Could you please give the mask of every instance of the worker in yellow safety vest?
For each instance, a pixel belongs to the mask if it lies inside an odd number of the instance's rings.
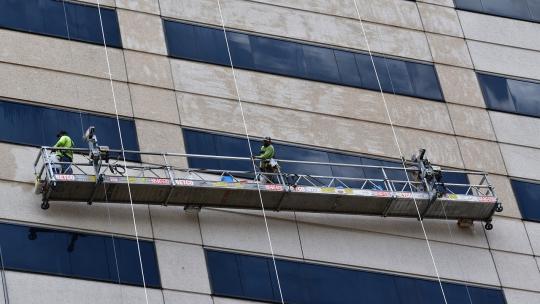
[[[276,167],[275,160],[273,160],[273,159],[275,155],[275,151],[271,141],[271,137],[265,137],[263,143],[263,144],[260,149],[260,153],[258,156],[254,156],[254,158],[262,160],[260,162],[260,168],[261,172],[274,172]]]
[[[71,164],[73,161],[73,150],[60,149],[63,148],[68,148],[70,149],[75,147],[73,140],[69,137],[67,132],[62,130],[57,135],[58,140],[54,146],[54,148],[61,148],[59,149],[55,149],[55,153],[58,161],[63,163],[61,165],[62,169],[62,173],[67,174],[72,174]]]

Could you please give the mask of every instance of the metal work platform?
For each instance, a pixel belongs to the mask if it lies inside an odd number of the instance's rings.
[[[475,220],[487,222],[486,228],[491,229],[491,218],[495,211],[502,211],[502,205],[497,199],[485,173],[441,170],[443,177],[446,172],[462,173],[478,177],[479,184],[444,184],[444,192],[438,193],[422,191],[428,187],[424,182],[411,180],[419,169],[408,168],[392,167],[329,163],[320,163],[286,160],[278,160],[279,164],[290,163],[310,165],[322,165],[363,168],[378,173],[379,178],[362,178],[304,175],[287,172],[264,173],[249,171],[232,171],[185,168],[169,165],[171,161],[176,162],[180,159],[187,163],[186,158],[214,159],[243,162],[251,162],[251,158],[165,153],[146,153],[135,151],[124,151],[130,154],[163,159],[163,164],[128,163],[124,169],[123,162],[100,162],[98,166],[80,156],[81,161],[71,163],[72,174],[59,173],[61,163],[52,160],[52,148],[42,147],[35,162],[36,194],[42,195],[42,209],[48,209],[50,201],[129,203],[131,194],[132,203],[183,206],[196,209],[206,207],[248,209],[261,209],[259,190],[266,210],[369,215],[389,217],[402,217],[440,219],[453,219],[470,223]],[[395,175],[400,171],[403,178],[396,180],[387,177]],[[88,150],[74,149],[79,153],[88,153]]]

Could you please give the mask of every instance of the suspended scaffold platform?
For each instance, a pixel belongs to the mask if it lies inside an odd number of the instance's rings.
[[[278,169],[273,172],[234,171],[186,168],[170,165],[170,162],[178,163],[181,158],[185,164],[187,159],[208,159],[251,163],[251,158],[167,153],[147,153],[136,151],[123,151],[128,155],[164,160],[160,165],[135,162],[125,164],[120,161],[108,161],[109,155],[118,154],[122,151],[105,150],[92,156],[92,151],[87,149],[72,149],[75,153],[91,155],[70,164],[69,174],[61,172],[62,163],[55,160],[53,147],[42,147],[34,164],[36,177],[35,193],[42,196],[42,209],[48,209],[50,201],[129,203],[182,206],[197,210],[203,207],[243,209],[261,209],[260,191],[265,210],[368,215],[388,217],[403,217],[437,219],[455,219],[461,224],[470,224],[474,221],[485,221],[487,230],[492,228],[491,221],[494,212],[503,210],[485,173],[462,171],[436,170],[434,175],[417,164],[409,162],[406,170],[402,167],[373,166],[352,164],[326,163],[286,160],[278,160],[279,164],[293,163],[307,165],[323,165],[361,169],[377,172],[377,178],[321,176],[283,172]],[[480,182],[474,184],[443,183],[435,176],[451,172],[467,174]],[[397,180],[389,176],[403,176]]]

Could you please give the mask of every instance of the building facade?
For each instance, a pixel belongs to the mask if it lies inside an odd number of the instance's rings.
[[[0,188],[3,198],[0,207],[0,252],[4,303],[306,303],[540,303],[540,34],[540,5],[537,1],[445,0],[101,0],[67,1],[39,0],[0,0]],[[49,210],[40,209],[41,197],[34,194],[34,163],[40,146],[54,144],[58,130],[67,130],[80,148],[85,146],[78,134],[93,124],[102,143],[121,149],[118,126],[121,130],[125,150],[247,156],[246,130],[256,143],[267,135],[275,140],[279,158],[326,162],[351,162],[382,165],[395,163],[424,147],[431,161],[446,168],[487,172],[505,209],[493,218],[494,230],[485,230],[482,223],[461,229],[452,221],[415,219],[285,212],[263,212],[204,208],[196,215],[177,207],[69,202],[52,202]],[[320,165],[295,169],[329,175],[338,174],[335,168]],[[175,159],[174,166],[228,166]],[[160,157],[127,158],[134,162],[161,163]]]

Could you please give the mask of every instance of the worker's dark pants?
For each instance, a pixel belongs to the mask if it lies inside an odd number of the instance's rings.
[[[71,158],[67,156],[61,156],[59,160],[61,162],[66,162],[61,164],[62,168],[62,173],[65,174],[72,174],[73,172],[71,168],[71,166],[72,158]]]

